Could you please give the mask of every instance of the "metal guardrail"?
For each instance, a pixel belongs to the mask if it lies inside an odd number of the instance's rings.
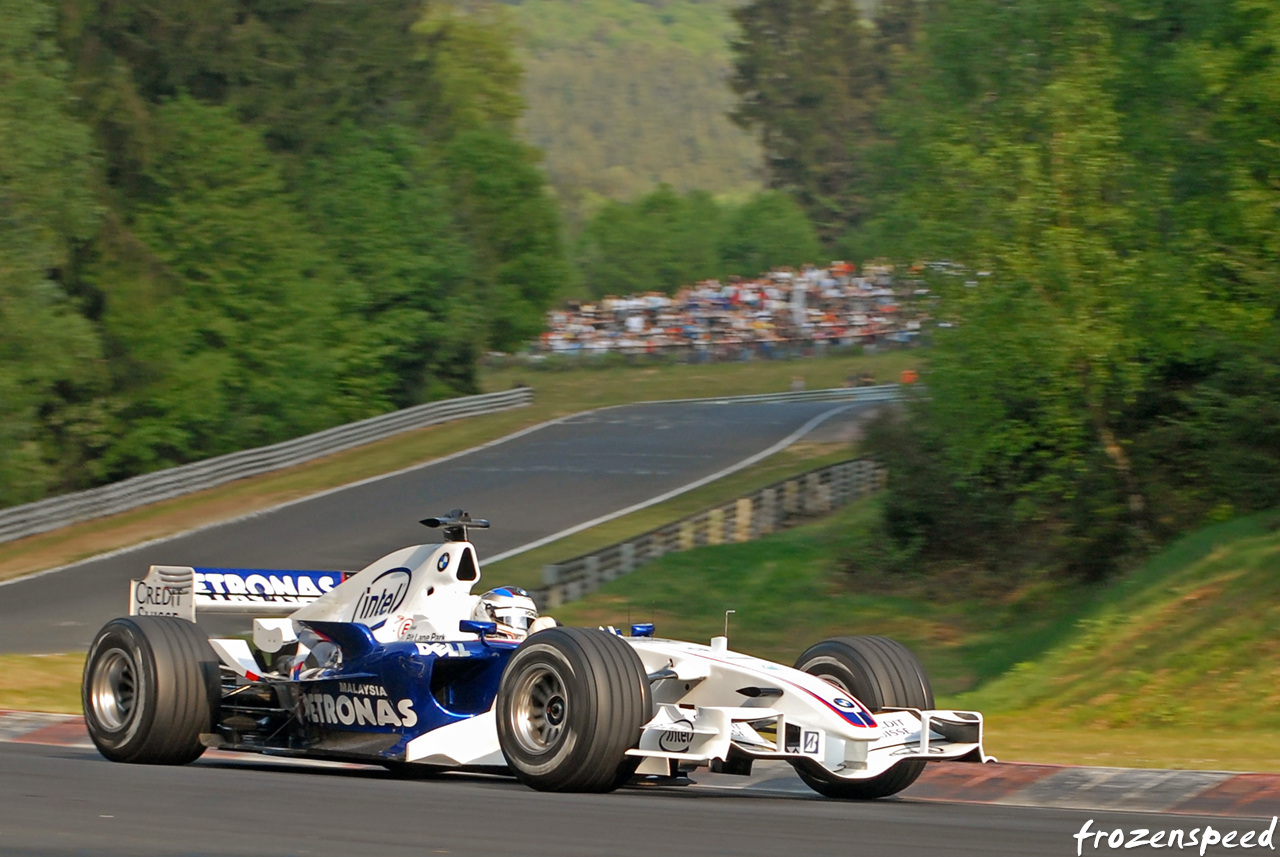
[[[853,402],[886,402],[899,401],[905,398],[900,384],[888,384],[878,386],[833,388],[774,393],[671,400],[664,401],[696,402],[759,403],[848,401]]]
[[[332,428],[277,444],[233,453],[130,478],[109,485],[0,510],[0,542],[37,534],[81,521],[123,512],[137,507],[298,464],[405,432],[457,419],[493,413],[531,404],[534,396],[531,388],[519,388],[507,391],[432,402]]]
[[[829,511],[884,488],[887,471],[874,461],[860,459],[835,464],[786,479],[727,504],[707,509],[633,538],[578,557],[543,567],[543,587],[531,593],[544,611],[581,598],[605,584],[631,572],[643,564],[667,554],[699,546],[748,541]]]

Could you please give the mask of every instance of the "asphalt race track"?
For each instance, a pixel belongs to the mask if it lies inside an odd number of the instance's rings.
[[[711,475],[783,440],[814,417],[844,407],[851,413],[875,406],[825,403],[673,403],[628,406],[587,413],[466,455],[330,493],[246,518],[0,587],[0,653],[85,651],[98,627],[126,610],[127,580],[142,576],[150,564],[332,570],[356,570],[396,548],[434,540],[418,519],[459,507],[492,521],[494,529],[472,532],[482,560]]]
[[[856,804],[803,796],[751,796],[696,787],[655,790],[624,789],[609,795],[540,794],[507,779],[447,775],[437,780],[397,780],[381,770],[275,764],[257,757],[204,759],[184,768],[111,764],[89,749],[0,743],[0,853],[7,855],[149,857],[153,855],[332,855],[336,857],[452,854],[467,857],[605,857],[609,855],[731,855],[735,857],[977,855],[1075,855],[1075,833],[1091,818],[1095,829],[1192,828],[1211,823],[1219,829],[1252,830],[1263,826],[1251,820],[916,802],[903,798]],[[1086,846],[1084,854],[1111,853],[1104,842],[1100,851]],[[1142,847],[1122,853],[1153,853]]]

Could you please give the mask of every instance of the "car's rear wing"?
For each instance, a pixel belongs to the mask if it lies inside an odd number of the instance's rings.
[[[352,572],[159,566],[153,564],[144,578],[130,581],[129,615],[162,615],[182,617],[194,622],[197,611],[235,613],[258,615],[285,615],[318,598],[345,580]]]

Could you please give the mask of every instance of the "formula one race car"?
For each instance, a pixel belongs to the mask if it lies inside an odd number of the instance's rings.
[[[653,638],[653,625],[632,625],[629,637],[611,630],[563,627],[537,613],[525,592],[510,587],[472,596],[481,571],[466,529],[488,525],[458,510],[422,523],[444,530],[445,542],[399,549],[356,573],[152,566],[146,577],[131,584],[129,616],[112,620],[96,635],[86,663],[82,698],[89,735],[104,756],[120,763],[185,764],[207,748],[382,765],[405,774],[458,770],[510,773],[536,790],[604,792],[637,778],[674,783],[700,765],[722,773],[749,775],[755,759],[788,761],[808,786],[829,797],[876,799],[910,786],[930,759],[987,761],[982,746],[983,717],[976,712],[935,710],[929,682],[918,660],[902,645],[882,637],[840,637],[817,643],[791,668],[730,651],[725,637],[714,637],[709,646]],[[252,638],[211,639],[195,621],[196,611],[256,613]]]

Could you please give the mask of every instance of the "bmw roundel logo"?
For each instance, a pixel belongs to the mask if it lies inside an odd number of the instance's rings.
[[[852,710],[856,708],[856,705],[851,701],[847,699],[837,697],[833,700],[833,704],[841,708]]]
[[[443,572],[448,566],[450,561],[450,557],[448,553],[441,555],[437,563],[437,570]]]

